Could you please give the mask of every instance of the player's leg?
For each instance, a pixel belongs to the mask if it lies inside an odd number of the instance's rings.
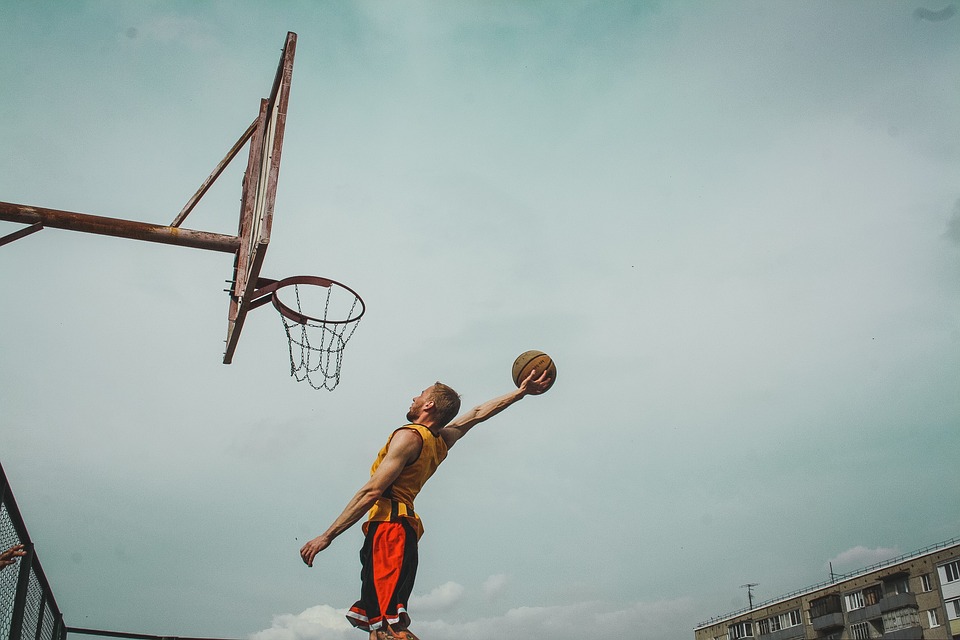
[[[380,640],[374,632],[383,631],[383,638],[391,638],[393,629],[404,629],[410,624],[406,606],[413,588],[418,561],[416,532],[408,522],[369,522],[364,545],[361,551],[361,597],[350,609],[346,617],[353,626],[371,632],[370,640]]]

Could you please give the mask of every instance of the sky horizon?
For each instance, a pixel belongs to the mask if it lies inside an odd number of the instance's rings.
[[[0,457],[68,625],[162,635],[288,640],[340,640],[362,636],[341,617],[359,593],[359,526],[344,534],[307,569],[298,556],[299,546],[325,529],[367,478],[374,456],[421,389],[438,379],[459,390],[466,408],[509,391],[512,360],[530,348],[551,353],[560,373],[549,393],[524,400],[470,433],[417,498],[426,529],[412,611],[414,632],[434,640],[541,637],[611,640],[636,627],[655,640],[689,640],[697,623],[746,607],[748,582],[758,603],[850,570],[960,536],[959,489],[949,479],[960,437],[960,93],[956,3],[836,2],[327,2],[16,0],[0,5],[1,201],[168,225],[249,124],[269,90],[287,31],[299,34],[272,235],[261,276],[278,278],[302,274],[333,278],[360,292],[368,309],[345,351],[339,388],[320,392],[291,380],[284,328],[269,305],[250,312],[231,366],[222,365],[231,255],[46,228],[0,248],[3,327],[0,333]],[[235,234],[245,149],[186,220],[189,229]],[[0,238],[23,227],[0,221]]]

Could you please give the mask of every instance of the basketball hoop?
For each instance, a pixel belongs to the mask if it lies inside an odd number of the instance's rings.
[[[279,281],[259,280],[264,286],[258,287],[251,309],[264,304],[269,300],[279,312],[288,341],[291,375],[299,382],[306,381],[315,389],[334,390],[339,383],[343,352],[365,311],[364,302],[356,292],[339,282],[315,276],[294,276]],[[287,302],[280,299],[280,290],[290,288],[294,300]],[[315,316],[304,313],[305,309],[322,309],[322,315]],[[314,380],[318,373],[322,380]]]

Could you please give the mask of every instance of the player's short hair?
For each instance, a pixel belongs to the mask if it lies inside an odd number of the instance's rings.
[[[460,410],[461,402],[459,394],[452,388],[438,381],[432,386],[431,398],[434,402],[435,412],[434,419],[438,422],[441,427],[447,424],[456,417]]]

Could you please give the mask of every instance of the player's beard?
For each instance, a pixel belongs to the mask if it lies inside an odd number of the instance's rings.
[[[413,422],[419,417],[421,408],[424,403],[419,401],[412,404],[406,415],[406,419],[410,422]]]

